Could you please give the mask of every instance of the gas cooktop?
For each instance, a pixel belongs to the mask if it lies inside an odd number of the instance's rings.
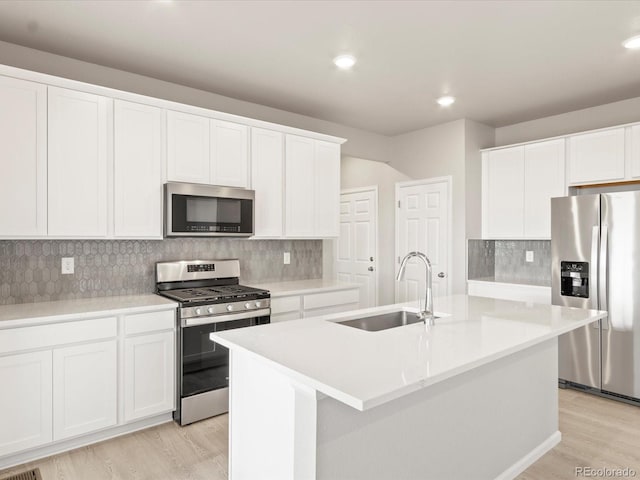
[[[245,299],[259,297],[268,293],[267,291],[246,286],[240,285],[230,285],[226,286],[221,286],[197,288],[192,288],[169,290],[161,292],[162,295],[173,299],[183,303],[205,302],[210,303],[224,303],[231,300],[238,301]]]

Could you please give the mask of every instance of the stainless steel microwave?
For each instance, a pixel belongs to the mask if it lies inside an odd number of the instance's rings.
[[[254,235],[254,207],[255,191],[246,189],[214,186],[196,184],[171,182],[165,184],[164,194],[165,206],[165,237],[188,236],[209,236],[248,237]]]

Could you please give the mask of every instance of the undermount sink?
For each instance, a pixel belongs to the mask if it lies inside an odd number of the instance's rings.
[[[353,319],[337,322],[336,323],[355,328],[367,331],[379,331],[423,322],[414,311],[400,310],[391,312]],[[433,317],[436,319],[440,317]]]

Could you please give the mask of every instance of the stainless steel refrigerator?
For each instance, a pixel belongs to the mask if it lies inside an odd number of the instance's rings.
[[[552,303],[556,305],[605,310],[609,313],[608,317],[593,324],[559,337],[559,377],[561,383],[640,402],[640,192],[619,192],[556,198],[551,200],[552,239],[551,243],[552,265]]]

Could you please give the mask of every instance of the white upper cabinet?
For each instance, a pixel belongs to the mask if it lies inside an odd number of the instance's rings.
[[[210,120],[210,136],[211,148],[210,183],[216,185],[247,188],[249,185],[249,151],[248,147],[249,137],[249,130],[247,126],[219,120]]]
[[[96,238],[107,236],[107,202],[109,139],[110,116],[112,115],[112,100],[97,95],[49,86],[48,93],[48,231],[50,236]]]
[[[316,185],[314,176],[316,172],[315,165],[315,143],[313,139],[292,135],[286,135],[285,171],[286,175],[285,189],[286,201],[286,236],[295,237],[313,237],[315,228],[315,192]]]
[[[564,139],[560,139],[492,151],[483,153],[483,237],[488,238],[550,238],[550,198],[565,195],[564,176]]]
[[[635,179],[640,178],[640,125],[636,125],[630,128],[631,146],[630,156],[631,170],[631,176]]]
[[[565,196],[565,163],[564,159],[565,147],[564,139],[549,141],[526,145],[524,157],[525,161],[524,174],[524,238],[551,238],[550,214],[551,210],[550,198]]]
[[[617,128],[596,132],[569,136],[568,165],[568,184],[584,184],[617,181],[625,179],[625,128]]]
[[[488,152],[483,159],[482,179],[483,205],[483,236],[490,238],[512,238],[522,236],[524,227],[524,147],[520,146]]]
[[[340,193],[340,146],[334,143],[319,141],[315,141],[316,150],[315,155],[315,234],[320,237],[326,237],[339,236],[339,215]]]
[[[210,182],[210,120],[206,117],[173,111],[167,111],[167,157],[168,164],[167,177],[169,181],[200,183],[206,184]]]
[[[340,145],[293,135],[286,135],[285,192],[286,198],[285,205],[286,219],[285,228],[287,237],[303,237],[320,238],[338,236],[339,230],[340,170]]]
[[[0,239],[41,238],[66,239],[162,239],[163,182],[170,181],[255,189],[255,236],[265,238],[323,238],[337,236],[340,171],[340,144],[343,139],[176,103],[7,67],[0,66],[0,160],[4,168],[0,180]]]
[[[161,109],[140,104],[117,100],[114,106],[114,236],[130,238],[162,238],[162,113]]]
[[[279,237],[283,236],[284,188],[284,135],[279,132],[263,129],[251,128],[251,184],[255,192],[255,237]]]
[[[47,234],[47,186],[46,85],[0,76],[0,160],[4,171],[0,178],[0,237],[43,236]]]

